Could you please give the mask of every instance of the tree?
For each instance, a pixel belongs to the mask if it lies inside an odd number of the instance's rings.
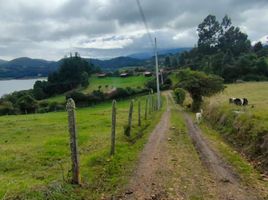
[[[172,57],[171,64],[172,67],[178,67],[178,62],[176,57]]]
[[[262,50],[263,48],[263,46],[261,42],[257,42],[253,47],[253,51],[256,53]]]
[[[81,84],[83,87],[87,87],[89,84],[89,77],[88,73],[84,71],[81,75]]]
[[[217,47],[218,43],[218,39],[221,29],[219,22],[217,21],[215,16],[211,15],[208,15],[201,24],[198,25],[198,29],[197,30],[199,38],[198,41],[198,47],[200,52],[204,54],[212,54],[215,50]]]
[[[185,90],[184,90],[180,88],[176,88],[174,91],[175,99],[176,99],[176,103],[181,104],[179,105],[183,105],[184,99],[185,101],[186,94]]]
[[[55,72],[51,73],[48,77],[48,81],[38,82],[38,80],[34,86],[34,97],[38,99],[42,99],[56,94],[60,94],[73,89],[81,85],[81,86],[86,87],[89,85],[89,77],[96,69],[93,65],[89,63],[84,59],[80,57],[78,53],[75,53],[75,56],[72,56],[68,58],[67,57],[62,60],[60,68]]]
[[[195,111],[199,111],[202,101],[202,97],[209,96],[211,96],[215,94],[224,90],[224,87],[223,80],[221,77],[214,75],[208,75],[203,72],[194,71],[187,69],[186,70],[182,70],[176,75],[178,82],[177,86],[186,90],[189,92],[193,100],[192,107],[192,111],[197,112]]]
[[[41,81],[39,80],[35,82],[33,89],[33,94],[34,98],[38,100],[44,99],[48,96],[47,95],[44,91],[45,86],[46,88],[46,83],[48,82],[44,81]]]
[[[165,67],[171,67],[171,65],[170,56],[166,56],[165,58],[165,62],[164,63]]]
[[[268,76],[268,65],[265,59],[263,57],[259,59],[258,59],[256,63],[256,67],[257,73],[263,76]]]
[[[34,113],[36,110],[38,106],[38,105],[37,101],[31,96],[29,95],[25,95],[23,96],[18,99],[16,104],[18,105],[22,113],[26,114],[29,113]]]

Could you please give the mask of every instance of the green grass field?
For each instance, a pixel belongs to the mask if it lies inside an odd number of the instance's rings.
[[[118,77],[111,77],[99,78],[95,76],[94,76],[89,79],[89,86],[86,88],[80,89],[78,90],[86,94],[90,93],[94,90],[98,90],[100,85],[101,87],[101,91],[106,92],[110,91],[114,88],[121,88],[132,87],[130,88],[144,87],[145,83],[149,80],[151,79],[151,77],[139,76],[132,76],[124,78]],[[47,101],[51,102],[55,101],[58,102],[65,102],[65,96],[63,95],[58,95],[47,99]]]
[[[157,112],[150,117],[141,127],[137,127],[137,102],[135,101],[133,117],[133,135],[131,141],[124,136],[123,131],[123,127],[127,121],[129,100],[117,102],[116,154],[113,158],[109,158],[111,119],[111,103],[104,103],[94,107],[78,109],[77,114],[78,141],[81,166],[81,175],[83,186],[75,188],[67,184],[70,174],[69,138],[66,112],[11,116],[0,116],[0,149],[1,153],[0,160],[0,199],[68,199],[99,199],[102,194],[112,194],[118,191],[126,181],[132,170],[138,155],[146,140],[148,134],[153,128],[159,119],[161,112]],[[145,97],[139,97],[142,101],[142,109],[144,109]],[[134,138],[142,132],[143,138],[136,139]]]
[[[225,90],[221,93],[210,98],[207,98],[210,104],[216,104],[216,105],[225,109],[229,111],[238,110],[240,110],[244,112],[249,113],[258,119],[259,119],[263,122],[261,124],[266,126],[268,130],[268,82],[248,82],[246,83],[232,84],[228,84]],[[236,106],[232,104],[229,104],[229,98],[231,97],[235,97],[242,98],[244,97],[248,99],[250,105],[246,107],[242,107]],[[252,105],[255,107],[251,108],[251,106]]]

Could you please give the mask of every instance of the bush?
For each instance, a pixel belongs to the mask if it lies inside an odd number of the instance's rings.
[[[130,137],[130,126],[128,125],[126,125],[122,128],[124,128],[124,135],[128,137]]]
[[[181,105],[182,105],[184,101],[186,96],[186,92],[182,89],[180,88],[176,88],[174,91],[176,103],[177,103]]]
[[[57,111],[64,110],[65,108],[65,106],[59,103],[55,102],[51,102],[48,107],[48,112]]]
[[[66,100],[70,98],[71,98],[76,102],[74,103],[83,102],[87,102],[87,95],[83,94],[85,93],[74,91],[67,93],[66,96]]]
[[[34,113],[38,107],[38,102],[30,95],[23,95],[25,96],[21,96],[17,101],[16,104],[20,110],[22,114],[23,113],[25,114],[30,113]]]
[[[96,90],[95,89],[92,93],[92,94],[87,95],[81,92],[73,91],[69,93],[66,95],[66,99],[71,98],[74,100],[77,106],[86,106],[98,103],[98,102],[102,102],[104,99],[104,93],[100,91]]]
[[[1,102],[0,107],[0,115],[4,115],[15,114],[15,112],[16,112],[14,107],[13,106],[12,102],[8,101],[3,101],[5,102]]]

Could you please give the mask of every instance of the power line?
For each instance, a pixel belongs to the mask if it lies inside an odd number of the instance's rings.
[[[153,48],[154,48],[155,44],[154,46],[154,41],[149,29],[149,27],[144,13],[140,2],[139,0],[136,0],[138,7],[143,23],[144,23],[147,34]]]
[[[158,109],[160,109],[161,103],[160,89],[159,84],[159,72],[158,63],[157,48],[157,44],[156,37],[153,41],[153,38],[149,30],[148,24],[144,13],[141,5],[139,0],[136,0],[142,20],[145,26],[146,31],[152,46],[154,51],[155,57],[156,79],[157,97],[157,105]]]

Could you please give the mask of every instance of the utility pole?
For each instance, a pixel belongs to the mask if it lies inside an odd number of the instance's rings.
[[[157,101],[158,105],[157,103],[157,108],[160,109],[161,103],[160,91],[159,82],[159,74],[158,63],[157,48],[157,42],[155,37],[155,56],[156,72],[156,76],[157,92]]]

